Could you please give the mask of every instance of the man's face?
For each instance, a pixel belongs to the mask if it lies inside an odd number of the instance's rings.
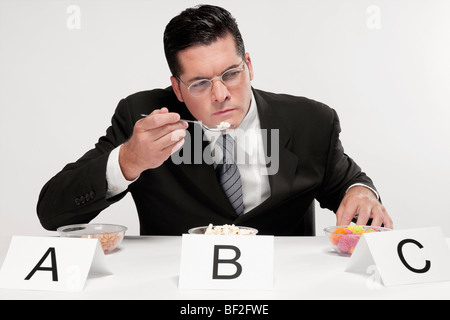
[[[219,125],[223,120],[234,125],[236,129],[241,123],[248,111],[251,100],[251,81],[253,78],[253,70],[249,54],[245,54],[245,63],[243,63],[242,58],[238,55],[233,37],[229,35],[207,46],[194,46],[179,52],[178,57],[182,72],[178,77],[188,86],[196,80],[201,79],[211,79],[216,77],[220,77],[223,73],[233,67],[240,66],[244,68],[239,84],[227,87],[218,79],[214,81],[212,87],[206,94],[199,97],[192,96],[185,86],[179,82],[175,77],[171,77],[172,86],[177,97],[182,102],[184,102],[190,112],[197,120],[201,121],[208,126]]]

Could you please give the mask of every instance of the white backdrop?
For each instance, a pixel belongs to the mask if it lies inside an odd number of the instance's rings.
[[[337,110],[343,130],[341,138],[346,150],[373,179],[397,228],[428,226],[441,226],[446,236],[450,236],[449,182],[450,178],[450,133],[446,126],[450,121],[450,2],[446,0],[371,0],[307,0],[255,1],[228,0],[208,2],[225,6],[237,19],[255,70],[254,88],[305,96],[325,103]],[[119,99],[137,91],[169,85],[169,71],[163,54],[162,33],[168,21],[188,6],[197,5],[198,1],[102,0],[0,0],[0,235],[54,235],[41,227],[36,215],[36,202],[42,186],[67,163],[74,161],[91,148],[106,129]],[[131,197],[127,196],[124,200],[104,211],[95,221],[124,224],[130,228],[128,234],[138,234],[138,219]],[[316,218],[318,235],[322,228],[335,223],[334,213],[318,208]]]

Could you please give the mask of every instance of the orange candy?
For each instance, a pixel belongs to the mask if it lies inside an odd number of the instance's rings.
[[[332,233],[335,233],[329,236],[330,241],[333,245],[337,245],[341,236],[337,234],[346,234],[345,228],[338,228]]]

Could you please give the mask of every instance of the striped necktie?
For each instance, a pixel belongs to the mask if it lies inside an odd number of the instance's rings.
[[[217,144],[221,148],[223,156],[222,162],[217,165],[216,170],[216,174],[223,189],[235,211],[238,216],[243,213],[243,200],[241,179],[238,167],[237,166],[234,161],[234,140],[229,134],[223,134],[218,137]]]

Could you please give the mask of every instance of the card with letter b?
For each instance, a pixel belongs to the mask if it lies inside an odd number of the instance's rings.
[[[251,236],[229,235],[205,235],[183,234],[179,283],[179,289],[221,289],[244,290],[271,290],[273,286],[273,260],[274,236]]]

